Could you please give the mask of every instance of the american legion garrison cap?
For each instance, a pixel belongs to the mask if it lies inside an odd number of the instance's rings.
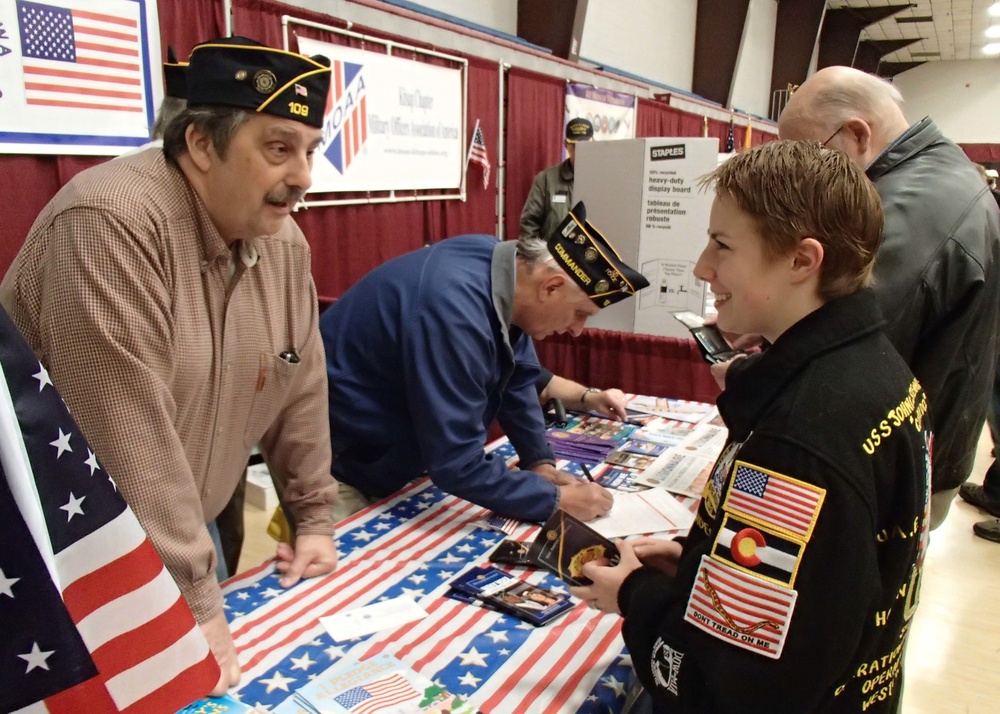
[[[207,105],[236,107],[290,119],[322,129],[331,77],[330,60],[323,56],[309,57],[269,47],[245,37],[234,36],[212,40],[198,45],[192,50],[186,74],[188,106]]]
[[[598,307],[602,308],[630,297],[640,290],[649,286],[648,280],[642,275],[626,265],[604,236],[586,220],[586,210],[583,202],[578,202],[548,240],[548,249],[560,265],[587,294]]]
[[[186,99],[187,94],[186,81],[186,71],[189,63],[183,63],[178,61],[173,48],[168,46],[167,55],[167,60],[163,65],[163,71],[165,83],[165,96],[178,99]]]

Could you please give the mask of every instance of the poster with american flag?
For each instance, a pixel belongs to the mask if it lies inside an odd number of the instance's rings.
[[[146,142],[162,95],[162,84],[156,0],[0,0],[0,152],[115,155]]]
[[[219,667],[183,598],[139,524],[69,414],[48,375],[5,312],[0,310],[0,515],[0,699],[0,711],[22,714],[105,713],[168,714],[210,691],[219,679]]]

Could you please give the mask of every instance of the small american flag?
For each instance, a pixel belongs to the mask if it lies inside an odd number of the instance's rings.
[[[734,121],[733,117],[731,115],[729,122],[725,144],[724,153],[731,153],[735,151]]]
[[[295,84],[294,87],[295,94],[298,96],[308,96],[308,89],[304,86],[299,84]]]
[[[198,625],[143,530],[80,433],[49,378],[5,312],[0,313],[0,561],[0,711],[62,712],[167,714],[208,693],[219,679],[219,668]]]
[[[736,510],[808,540],[825,495],[824,489],[741,462],[737,462],[735,474],[723,507],[729,510]]]
[[[477,121],[469,151],[469,161],[479,164],[482,168],[483,189],[488,189],[491,167],[488,157],[485,139],[478,119]]]
[[[334,698],[337,703],[356,714],[371,714],[395,705],[420,697],[419,693],[399,674],[395,674],[351,689]]]
[[[93,3],[78,1],[70,8],[17,0],[16,7],[22,52],[22,65],[25,97],[28,104],[56,107],[134,112],[144,112],[141,51],[137,3],[123,0],[107,0],[99,4],[102,13],[90,10]]]

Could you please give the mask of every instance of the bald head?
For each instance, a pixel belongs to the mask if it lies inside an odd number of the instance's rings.
[[[909,127],[901,108],[902,98],[897,89],[882,79],[849,67],[835,66],[817,71],[796,90],[779,118],[779,136],[783,139],[825,141],[827,146],[845,151],[855,163],[864,168]]]

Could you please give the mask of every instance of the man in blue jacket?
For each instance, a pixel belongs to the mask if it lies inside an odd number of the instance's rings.
[[[387,496],[425,472],[443,490],[510,517],[533,521],[544,521],[559,506],[585,521],[607,514],[613,497],[602,487],[558,471],[546,438],[535,383],[540,371],[531,341],[556,333],[580,334],[587,319],[601,308],[631,296],[649,282],[623,263],[605,238],[586,221],[582,204],[578,204],[547,242],[534,237],[504,243],[491,236],[471,235],[452,238],[394,259],[369,273],[323,314],[320,325],[326,351],[334,473],[347,500],[354,496],[360,509],[369,499]],[[496,418],[520,455],[520,470],[508,471],[503,458],[483,452],[488,428]]]

